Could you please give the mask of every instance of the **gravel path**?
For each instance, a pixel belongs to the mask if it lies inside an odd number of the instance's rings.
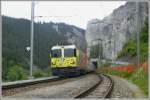
[[[79,79],[69,82],[63,83],[58,85],[48,86],[43,88],[37,89],[22,93],[19,93],[12,96],[8,96],[12,98],[13,97],[18,98],[22,97],[20,98],[68,98],[75,97],[73,96],[84,90],[88,87],[90,87],[95,84],[99,81],[99,77],[95,75],[87,75],[87,77],[82,77],[84,78]]]
[[[111,77],[114,81],[114,86],[111,96],[111,98],[145,98],[145,95],[143,93],[137,86],[126,80],[116,76],[111,76]]]

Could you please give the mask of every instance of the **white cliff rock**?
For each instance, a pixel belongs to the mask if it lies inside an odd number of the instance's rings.
[[[127,2],[125,5],[121,6],[113,11],[110,15],[106,17],[102,20],[94,19],[89,21],[87,25],[86,33],[86,37],[88,45],[89,47],[91,44],[92,40],[99,39],[99,38],[103,40],[103,56],[107,59],[114,59],[116,58],[118,53],[122,50],[124,45],[128,40],[132,39],[136,39],[137,26],[136,21],[137,16],[136,9],[136,3],[134,2]],[[140,2],[139,5],[139,11],[138,15],[140,15],[140,19],[141,25],[142,26],[148,15],[148,4],[143,2]],[[114,55],[116,56],[113,56]]]

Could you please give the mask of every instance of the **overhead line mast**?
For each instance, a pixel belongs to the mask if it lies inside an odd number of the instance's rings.
[[[33,78],[33,72],[32,74],[33,70],[33,51],[34,43],[33,45],[34,35],[34,0],[32,0],[31,5],[31,38],[30,43],[31,47],[30,54],[30,78]]]

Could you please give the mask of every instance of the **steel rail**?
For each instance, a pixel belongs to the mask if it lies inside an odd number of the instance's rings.
[[[104,96],[104,98],[109,98],[113,89],[114,85],[114,81],[113,80],[110,76],[102,74],[105,76],[109,79],[111,83],[106,92]]]
[[[111,76],[106,75],[102,74],[104,75],[99,75],[100,79],[100,81],[91,87],[90,87],[87,89],[83,91],[74,97],[75,98],[85,98],[91,93],[100,85],[101,85],[101,82],[104,81],[104,77],[103,79],[102,76],[105,77],[107,77],[109,79],[110,83],[110,84],[107,89],[107,90],[103,96],[102,98],[106,98],[110,97],[111,91],[113,90],[114,82],[110,77]]]
[[[97,83],[91,87],[90,87],[87,89],[83,91],[74,97],[75,98],[81,98],[85,97],[91,92],[98,87],[102,80],[101,76],[99,76],[100,78],[101,79],[97,82],[99,83]]]
[[[38,86],[38,84],[40,89],[42,87],[39,85],[44,84],[50,82],[57,82],[65,79],[69,79],[68,78],[62,77],[58,77],[54,76],[56,77],[49,77],[45,78],[33,79],[20,81],[10,82],[3,83],[2,88],[3,88],[2,95],[5,96],[9,96],[13,95],[17,93],[19,93],[20,89],[21,91],[25,89],[26,90],[28,91],[28,88],[32,90],[33,88],[31,88],[33,85],[34,89],[39,87]]]
[[[2,90],[4,90],[16,88],[22,87],[30,85],[39,84],[40,83],[51,82],[63,79],[59,77],[46,77],[48,78],[43,78],[33,79],[20,81],[10,82],[2,83]]]

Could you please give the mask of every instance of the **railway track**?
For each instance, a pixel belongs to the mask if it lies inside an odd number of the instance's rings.
[[[98,83],[91,87],[90,87],[84,91],[83,91],[75,96],[74,98],[109,98],[112,90],[113,88],[114,82],[113,81],[109,76],[105,75],[100,75],[100,77],[99,75],[100,79]]]
[[[52,87],[66,83],[75,81],[83,78],[88,76],[89,75],[91,75],[89,74],[87,75],[84,75],[79,77],[73,78],[67,78],[53,77],[55,76],[46,78],[33,79],[20,81],[11,82],[3,83],[2,86],[2,96],[4,97],[8,96],[12,96],[18,94],[27,92],[38,89],[47,87],[51,86],[50,87],[54,86]]]
[[[53,76],[53,77],[44,78],[34,79],[20,81],[10,82],[2,83],[2,95],[5,96],[9,96],[20,92],[29,89],[27,90],[31,90],[35,88],[40,87],[46,83],[49,82],[53,82],[58,81],[64,79],[62,78]]]
[[[50,86],[58,88],[55,86],[61,86],[59,85],[64,84],[64,85],[65,86],[61,88],[63,88],[69,85],[66,85],[63,83],[67,83],[72,84],[73,81],[74,83],[78,80],[87,80],[86,77],[88,78],[88,75],[87,75],[76,78],[70,79],[65,79],[57,77],[43,78],[39,79],[35,79],[23,81],[12,82],[6,83],[2,85],[2,93],[4,97],[16,95],[15,94],[22,92],[25,93],[31,90],[31,91],[34,90],[41,88],[41,89]],[[95,77],[97,81],[92,85],[86,86],[83,85],[78,87],[84,87],[84,89],[82,89],[76,90],[79,91],[73,94],[75,95],[70,96],[68,95],[68,97],[79,98],[105,98],[109,97],[110,94],[113,86],[113,80],[108,76],[104,75],[100,75],[99,78],[96,74],[95,76],[92,76],[89,74],[90,77]],[[64,92],[63,94],[69,94],[70,93],[65,92],[67,90],[63,90]],[[58,95],[58,98],[61,97],[60,95]],[[50,92],[49,91],[47,95],[49,95]],[[65,95],[61,95],[63,96],[62,97],[65,97]],[[83,81],[83,83],[87,83],[85,82]],[[52,94],[50,97],[52,96],[53,98]],[[57,96],[57,91],[56,94]],[[89,82],[91,82],[90,80]],[[81,85],[80,83],[79,85]],[[97,76],[97,79],[96,77]]]

